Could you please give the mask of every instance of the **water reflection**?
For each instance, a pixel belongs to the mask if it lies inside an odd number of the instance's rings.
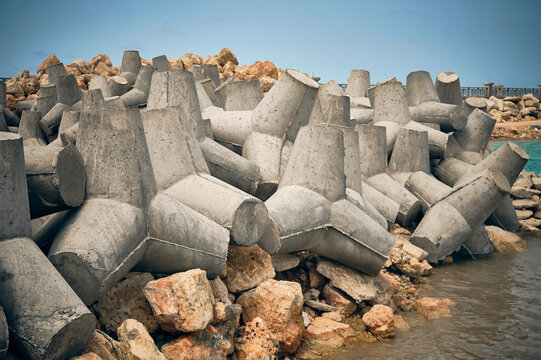
[[[342,359],[357,359],[361,358],[380,359],[479,359],[495,358],[526,359],[541,359],[541,261],[541,239],[524,237],[528,244],[527,250],[524,254],[512,255],[495,254],[489,258],[475,261],[464,261],[437,268],[429,278],[430,282],[422,287],[421,292],[424,296],[448,297],[457,304],[452,308],[453,318],[430,320],[420,319],[416,314],[408,313],[404,318],[414,325],[408,332],[399,332],[393,341],[357,345],[348,349],[347,353],[338,357]]]

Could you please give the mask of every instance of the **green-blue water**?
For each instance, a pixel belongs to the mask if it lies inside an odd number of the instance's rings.
[[[537,174],[541,173],[541,140],[512,140],[510,141],[520,146],[529,155],[530,159],[526,165],[525,170],[529,172],[533,172]],[[509,141],[505,140],[503,141],[491,141],[490,144],[496,149]]]

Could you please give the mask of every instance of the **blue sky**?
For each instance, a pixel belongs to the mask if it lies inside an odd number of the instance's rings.
[[[146,60],[165,53],[169,58],[193,52],[203,56],[218,53],[221,48],[228,47],[236,54],[240,64],[251,64],[257,60],[271,60],[281,68],[294,68],[321,77],[324,82],[333,79],[340,83],[346,82],[352,68],[369,69],[372,83],[394,76],[404,83],[408,72],[427,69],[434,77],[439,71],[454,71],[460,74],[462,86],[481,86],[486,80],[507,86],[536,87],[541,81],[541,0],[524,0],[516,2],[498,0],[364,1],[233,1],[103,1],[60,1],[48,0],[30,1],[2,0],[0,76],[12,76],[27,68],[33,74],[41,62],[52,52],[65,64],[80,58],[88,60],[99,53],[108,53],[114,65],[120,64],[124,49],[137,50]]]

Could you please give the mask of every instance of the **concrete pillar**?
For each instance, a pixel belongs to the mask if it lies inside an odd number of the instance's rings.
[[[374,93],[374,101],[372,106],[374,109],[374,123],[376,124],[381,121],[390,121],[395,122],[400,125],[404,125],[410,121],[410,117],[408,105],[403,85],[394,78],[391,78],[377,84]]]
[[[127,81],[126,85],[128,90],[134,85],[137,79],[141,66],[141,59],[138,51],[126,50],[123,55],[120,76]],[[112,94],[113,96],[120,95],[116,94]]]
[[[410,122],[403,126],[403,128],[419,131],[423,131],[427,133],[429,153],[430,158],[442,158],[454,155],[454,154],[460,150],[459,145],[452,139],[450,135],[443,132],[422,124],[414,121],[410,121]]]
[[[490,98],[493,94],[493,88],[494,82],[486,82],[482,84],[485,86],[485,92],[484,97],[486,98]]]
[[[454,132],[453,136],[460,145],[463,150],[467,151],[480,152],[486,148],[493,129],[496,123],[495,119],[486,113],[476,108],[468,117],[467,125],[462,130]]]
[[[360,159],[361,167],[361,172],[364,177],[369,177],[384,172],[387,167],[387,160],[386,131],[384,127],[377,126],[369,124],[357,124],[354,129],[358,132],[359,140]]]
[[[500,99],[503,98],[503,85],[494,85],[495,95],[495,97],[500,98]]]
[[[69,212],[69,210],[63,211],[47,215],[37,218],[31,220],[32,232],[32,239],[41,249],[48,250],[58,230],[66,218],[66,216]]]
[[[252,129],[243,146],[243,155],[258,166],[260,171],[260,182],[258,186],[258,197],[265,199],[276,190],[280,177],[282,147],[287,141],[294,142],[300,127],[307,124],[316,98],[319,85],[307,76],[295,70],[287,70],[252,112]]]
[[[211,79],[203,79],[205,80],[196,81],[196,85],[198,82],[212,104],[210,105],[222,108],[224,107],[224,102],[223,104],[224,99],[219,96],[215,91],[216,89]],[[235,77],[232,77],[219,86],[224,88],[227,83],[228,85],[230,79],[239,79]],[[201,105],[202,111],[208,106]],[[201,103],[201,96],[199,96],[200,101]],[[199,95],[199,88],[198,93]]]
[[[345,95],[352,97],[367,97],[367,91],[370,86],[370,75],[369,71],[365,70],[357,69],[353,69],[348,80],[347,86],[345,91]]]
[[[18,130],[18,134],[23,138],[23,145],[26,147],[42,147],[47,145],[46,137],[40,127],[39,122],[41,118],[41,114],[36,111],[24,111],[22,114]]]
[[[232,82],[227,85],[224,90],[225,94],[224,109],[227,111],[242,111],[253,110],[263,98],[263,91],[259,79],[253,79],[251,80],[244,80]]]
[[[61,121],[62,113],[71,107],[81,99],[81,91],[74,76],[72,75],[68,75],[64,76],[61,76],[57,79],[56,86],[57,103],[43,117],[40,122],[40,125],[43,131],[48,135],[52,135]]]
[[[155,70],[156,69],[152,67],[142,66],[139,71],[139,73],[132,89],[126,93],[120,96],[121,99],[125,107],[133,107],[144,104],[146,103],[149,95],[149,91],[152,77]]]
[[[162,56],[154,57],[152,60],[153,67],[158,71],[167,71],[171,70],[171,67],[169,62],[166,56],[164,55],[160,55]]]
[[[212,91],[214,94],[218,99],[217,103],[214,105],[220,107],[224,107],[226,91],[225,90],[226,88],[230,83],[240,81],[236,76],[233,76],[226,80],[221,84],[219,86],[215,86],[215,82],[210,79],[206,79],[211,81],[212,86],[208,84],[205,88],[209,95]],[[199,80],[202,81],[204,80]]]
[[[57,103],[56,86],[54,85],[41,85],[39,92],[39,96],[36,100],[36,107],[35,111],[39,111],[42,117],[48,113],[53,107]]]
[[[426,173],[430,173],[430,161],[428,143],[428,135],[426,131],[421,131],[405,128],[401,128],[398,135],[388,166],[390,172],[395,173],[410,173],[418,171],[422,171]]]
[[[113,76],[108,79],[108,82],[111,96],[121,96],[125,94],[127,92],[128,88],[128,81],[124,78],[120,76]]]
[[[467,120],[467,116],[452,116],[458,105],[441,103],[439,102],[432,101],[430,102],[425,102],[418,105],[409,107],[412,120],[422,123],[431,123],[440,125],[440,129],[445,132],[451,132],[457,130],[462,130],[466,124]]]
[[[430,101],[440,102],[440,100],[437,93],[433,82],[430,75],[427,71],[416,71],[408,74],[406,84],[407,91],[406,93],[409,106],[415,106],[420,104],[424,102],[432,102]]]
[[[211,79],[216,89],[220,86],[220,81],[218,69],[217,65],[205,64],[200,65],[193,65],[191,71],[194,74],[195,80],[200,80]]]
[[[100,89],[104,98],[108,98],[112,96],[111,93],[107,79],[107,77],[103,75],[95,75],[90,81],[88,85],[88,90],[91,90]]]
[[[70,358],[84,349],[92,338],[96,320],[90,312],[30,238],[32,236],[29,215],[24,167],[24,159],[22,138],[16,134],[0,133],[0,148],[4,161],[0,162],[0,176],[4,182],[0,196],[3,200],[0,204],[1,221],[0,232],[0,273],[4,274],[0,279],[0,300],[9,325],[12,346],[29,359],[47,359]]]
[[[439,72],[436,78],[435,87],[439,100],[442,103],[458,105],[462,105],[462,96],[461,91],[460,80],[458,74],[451,72]]]
[[[64,66],[63,63],[58,63],[51,65],[47,66],[48,82],[49,84],[53,85],[57,85],[58,81],[58,80],[61,76],[65,76],[68,75]]]
[[[100,89],[95,89],[86,91],[82,95],[82,111],[102,110],[106,109],[105,100]]]

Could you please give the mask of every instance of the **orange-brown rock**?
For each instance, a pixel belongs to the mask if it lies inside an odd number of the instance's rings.
[[[30,71],[26,69],[24,70],[18,74],[17,75],[15,79],[17,80],[15,81],[20,81],[29,77],[30,76],[29,72]]]
[[[144,294],[143,290],[147,283],[155,279],[150,273],[143,273],[131,272],[118,282],[106,293],[102,297],[97,304],[92,307],[103,329],[110,333],[114,333],[118,328],[126,319],[131,318],[141,322],[147,329],[151,333],[159,330],[159,325]]]
[[[182,58],[182,62],[184,65],[185,70],[191,70],[191,69],[194,64],[197,65],[201,64],[203,59],[202,58],[202,57],[196,54],[190,53],[186,53]]]
[[[161,349],[162,353],[170,360],[227,360],[227,356],[233,352],[234,348],[230,341],[224,338],[212,325],[208,325],[204,330],[181,336],[177,339],[163,345]]]
[[[71,360],[103,360],[101,357],[94,353],[85,353],[85,354],[71,358]]]
[[[104,65],[110,68],[111,66],[112,68],[112,63],[109,57],[105,54],[98,54],[91,59],[89,63],[91,67],[91,70],[93,70],[97,67],[99,63],[104,63]]]
[[[273,87],[276,82],[276,80],[268,76],[262,76],[264,77],[259,78],[262,88],[264,92],[268,92]]]
[[[26,99],[29,100],[34,100],[38,98],[39,97],[37,93],[35,94],[28,95]]]
[[[88,88],[83,76],[76,76],[76,80],[78,84],[79,87],[83,90],[88,90]]]
[[[318,288],[322,286],[326,283],[327,280],[322,275],[318,273],[315,266],[312,266],[309,270],[309,279],[310,287],[313,288]]]
[[[92,67],[91,69],[91,65],[87,62],[81,59],[78,59],[74,61],[71,63],[67,65],[69,66],[76,67],[80,73],[81,74],[87,74],[91,73]]]
[[[151,61],[141,58],[141,65],[143,66],[152,67],[153,65]]]
[[[129,345],[115,340],[103,332],[99,330],[95,330],[95,334],[93,338],[88,345],[84,352],[92,352],[98,355],[104,360],[133,360],[134,358],[130,351]]]
[[[36,76],[29,76],[21,81],[21,84],[27,96],[38,92],[40,86],[39,81]]]
[[[511,232],[506,231],[498,227],[494,226],[485,226],[489,237],[497,251],[506,254],[524,253],[526,246],[526,242],[517,235]]]
[[[404,319],[401,315],[397,314],[393,314],[394,318],[395,328],[401,331],[405,331],[409,330],[410,326]]]
[[[213,317],[213,306],[214,300],[211,287],[206,277],[206,272],[199,269],[195,269],[180,273],[152,281],[148,282],[144,289],[144,294],[149,302],[154,314],[162,329],[169,332],[190,332],[204,329],[210,322]]]
[[[218,64],[222,66],[223,66],[228,62],[230,62],[235,65],[238,65],[238,61],[237,58],[230,49],[226,48],[223,48],[219,53],[217,56]]]
[[[274,63],[268,60],[264,62],[256,61],[251,67],[254,69],[251,71],[257,78],[268,77],[269,77],[276,80],[278,79],[278,72],[277,68],[274,64]]]
[[[48,85],[49,84],[48,79],[48,74],[43,74],[39,79],[39,83],[40,87],[46,85]]]
[[[262,319],[257,317],[240,328],[236,335],[234,344],[235,350],[234,359],[239,360],[268,360],[277,358],[278,355],[279,343],[277,339],[267,327]]]
[[[372,307],[368,312],[363,315],[362,320],[363,322],[371,333],[378,338],[389,338],[395,336],[395,325],[394,320],[393,311],[390,307],[383,305],[378,304]]]
[[[144,325],[133,319],[126,319],[117,330],[119,341],[128,345],[129,347],[129,351],[135,360],[167,360],[165,356],[159,351],[152,338],[146,329]]]
[[[243,308],[238,304],[226,304],[218,302],[214,304],[214,318],[212,324],[216,329],[217,331],[221,333],[223,337],[227,339],[233,344],[233,339],[240,322],[240,315]]]
[[[78,68],[74,65],[69,64],[65,66],[66,71],[68,75],[73,75],[76,77],[82,75]]]
[[[121,67],[122,66],[118,65],[113,67],[112,68],[110,72],[110,76],[119,76],[121,71]]]
[[[37,71],[38,75],[39,73],[43,73],[48,74],[47,67],[61,62],[59,60],[55,55],[56,54],[50,54],[48,58],[44,61],[42,63],[38,68]]]
[[[247,323],[258,317],[262,319],[268,328],[276,337],[280,344],[280,352],[294,353],[299,345],[301,340],[304,327],[302,316],[303,298],[302,290],[299,283],[286,281],[279,281],[271,279],[264,282],[254,289],[243,293],[236,301],[241,305],[243,310],[242,315],[243,321]]]
[[[17,98],[25,96],[25,91],[21,83],[22,82],[13,81],[10,81],[6,82],[6,94],[14,95],[12,96],[16,98]]]
[[[23,96],[19,97],[20,98],[16,98],[11,94],[6,94],[6,107],[11,110],[14,111],[16,107],[18,101],[21,101],[27,99]]]
[[[444,318],[452,316],[451,312],[448,306],[448,302],[444,299],[440,299],[429,297],[423,297],[416,303],[414,307],[417,312],[423,316],[428,319]]]
[[[175,58],[168,59],[170,65],[173,70],[184,70],[184,66],[180,57],[173,57]]]
[[[328,284],[326,284],[322,292],[325,299],[328,304],[337,308],[340,309],[340,314],[345,315],[343,316],[348,316],[355,312],[358,306],[344,294],[339,290]]]
[[[342,347],[348,340],[355,338],[355,330],[346,324],[332,320],[326,317],[316,317],[310,324],[303,333],[303,338],[309,342],[316,345],[334,348]]]
[[[275,272],[272,264],[272,260],[270,255],[256,244],[248,247],[234,246],[230,246],[227,261],[227,276],[224,281],[229,291],[234,293],[247,290],[255,287],[266,280],[274,278]]]
[[[216,55],[209,55],[202,60],[202,64],[217,65],[217,66],[220,71],[221,65],[218,60],[218,56]]]
[[[92,68],[92,72],[97,75],[113,76],[113,69],[109,66],[108,66],[103,62],[98,62],[96,66]]]
[[[215,302],[222,302],[227,304],[231,303],[228,296],[228,290],[226,286],[223,282],[218,276],[217,278],[213,280],[209,280],[209,283],[211,287]]]

